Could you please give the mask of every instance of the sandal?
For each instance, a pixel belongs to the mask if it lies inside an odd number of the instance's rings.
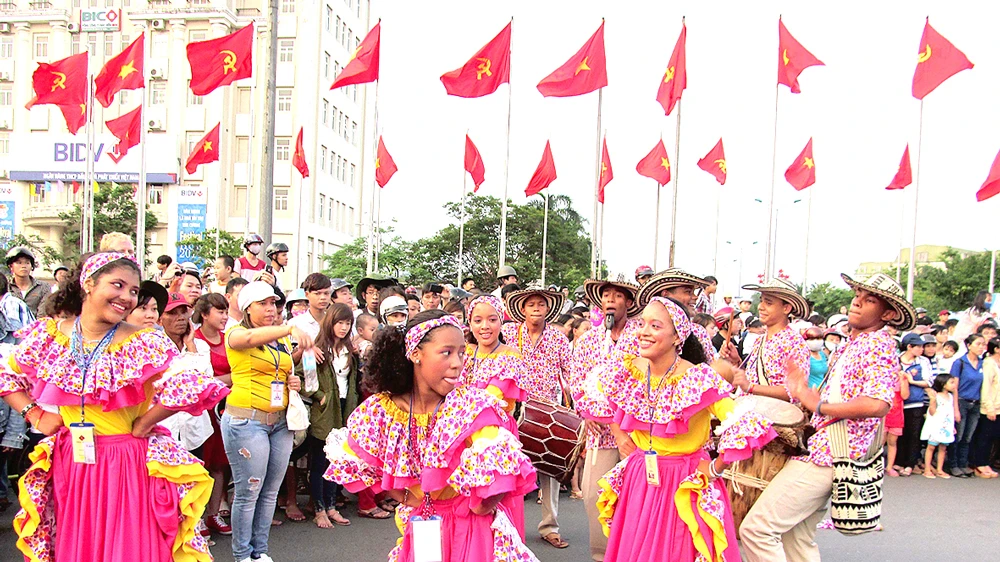
[[[907,477],[911,475],[913,471],[912,467],[906,467],[900,472],[901,476]]]
[[[387,499],[377,503],[378,507],[384,511],[390,513],[395,513],[396,509],[396,505],[392,504],[395,502]]]
[[[343,517],[338,510],[334,509],[329,509],[326,513],[331,521],[335,524],[341,526],[351,526],[351,521]]]
[[[945,479],[949,479],[953,477],[945,471],[936,471],[936,476]]]
[[[582,499],[584,498],[583,493],[582,491],[572,491],[569,496],[572,499]]]
[[[317,527],[323,529],[329,529],[333,528],[333,524],[325,512],[321,511],[318,511],[314,518],[314,521]]]
[[[387,519],[393,516],[392,514],[378,507],[372,509],[368,510],[359,510],[357,514],[361,517],[373,519]]]
[[[923,473],[924,477],[930,479],[935,479],[936,477],[933,472],[929,470],[925,470]]]
[[[569,543],[563,540],[558,533],[551,533],[541,538],[552,546],[558,549],[564,549],[568,547]]]

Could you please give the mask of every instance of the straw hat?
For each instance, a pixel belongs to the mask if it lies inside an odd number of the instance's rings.
[[[651,298],[658,295],[664,290],[676,287],[685,286],[692,286],[695,288],[705,288],[710,284],[703,279],[685,272],[677,268],[673,268],[662,271],[656,274],[639,289],[637,296],[637,303],[640,308],[644,307],[649,302]]]
[[[622,281],[615,281],[590,279],[585,282],[583,287],[588,300],[600,306],[601,300],[601,294],[605,287],[611,286],[619,289],[626,293],[633,301],[631,306],[629,306],[626,312],[627,317],[631,318],[641,313],[642,309],[638,302],[637,294],[639,290],[639,286],[633,283]]]
[[[912,329],[916,322],[916,312],[912,304],[907,301],[902,287],[892,278],[882,273],[875,274],[863,281],[857,281],[842,272],[841,277],[852,289],[862,289],[878,296],[888,304],[896,313],[896,318],[887,323],[901,331],[906,331]]]
[[[811,307],[806,299],[796,290],[795,286],[786,280],[774,278],[769,280],[763,284],[751,284],[742,286],[742,289],[759,292],[763,294],[769,294],[777,297],[786,302],[792,306],[791,315],[800,318],[808,317]]]
[[[566,298],[561,293],[540,289],[524,289],[509,293],[505,298],[505,303],[509,316],[514,320],[518,322],[525,322],[525,317],[523,311],[524,305],[528,298],[536,295],[544,298],[548,306],[548,313],[546,316],[546,322],[553,322],[558,316]]]

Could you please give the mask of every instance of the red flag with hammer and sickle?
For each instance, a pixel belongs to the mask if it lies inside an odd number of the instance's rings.
[[[60,105],[59,107],[65,119],[68,131],[74,136],[86,122],[86,104],[81,103],[77,105]]]
[[[330,88],[332,90],[345,86],[372,82],[378,80],[380,57],[380,20],[376,25],[360,43],[349,61],[336,78]]]
[[[440,78],[448,94],[460,97],[469,98],[481,97],[495,92],[501,84],[509,82],[511,26],[509,22],[506,27],[494,38],[477,52],[462,67],[444,74]]]
[[[52,63],[39,63],[33,74],[32,81],[35,96],[25,107],[29,109],[34,105],[74,105],[85,104],[87,96],[88,66],[88,54],[84,52]]]
[[[686,89],[686,25],[682,25],[682,29],[669,61],[665,72],[659,86],[656,98],[664,109],[665,113],[669,115],[681,97],[684,89]]]
[[[252,77],[252,59],[254,32],[254,25],[251,24],[231,34],[219,38],[198,42],[189,43],[186,48],[191,71],[190,89],[193,93],[200,96],[207,95],[219,87],[231,84],[237,80]]]
[[[919,47],[918,62],[912,81],[912,95],[918,99],[922,99],[947,79],[960,71],[973,68],[974,64],[969,61],[966,55],[930,26],[928,18],[925,24]]]
[[[792,93],[800,93],[798,78],[799,74],[807,67],[824,64],[797,41],[788,31],[779,16],[779,38],[778,83],[788,86]]]
[[[721,185],[724,185],[727,177],[727,167],[722,139],[720,138],[718,142],[708,154],[697,163],[698,167],[713,175]]]

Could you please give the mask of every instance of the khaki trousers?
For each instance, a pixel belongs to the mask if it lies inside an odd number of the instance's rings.
[[[589,535],[591,559],[595,562],[603,562],[608,540],[604,534],[602,526],[598,518],[597,500],[601,490],[597,482],[619,462],[620,458],[618,449],[595,449],[588,449],[585,458],[580,460],[584,463],[582,488],[589,525]]]
[[[552,533],[559,533],[558,516],[558,510],[560,486],[559,481],[553,478],[539,474],[539,486],[542,496],[542,518],[538,526],[538,530],[541,536],[544,537]]]
[[[749,562],[780,562],[788,560],[795,562],[820,562],[819,546],[815,543],[816,526],[825,514],[832,491],[833,469],[791,459],[774,478],[753,506],[743,521],[740,531],[744,559]]]

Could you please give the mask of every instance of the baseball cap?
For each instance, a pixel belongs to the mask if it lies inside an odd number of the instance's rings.
[[[277,298],[277,295],[271,285],[262,281],[254,281],[244,286],[239,294],[238,303],[240,310],[246,310],[253,302],[259,302],[272,297]]]
[[[635,277],[638,278],[644,276],[652,276],[654,273],[653,269],[647,265],[640,265],[635,271]]]
[[[913,333],[908,333],[902,338],[902,342],[903,346],[923,346],[924,342],[921,336],[917,334]]]
[[[921,338],[922,341],[924,345],[932,344],[936,344],[937,342],[936,338],[933,335],[929,334],[924,334]]]
[[[184,297],[177,293],[170,293],[168,297],[167,303],[163,310],[163,313],[166,313],[180,307],[188,307],[190,306],[187,301]]]

